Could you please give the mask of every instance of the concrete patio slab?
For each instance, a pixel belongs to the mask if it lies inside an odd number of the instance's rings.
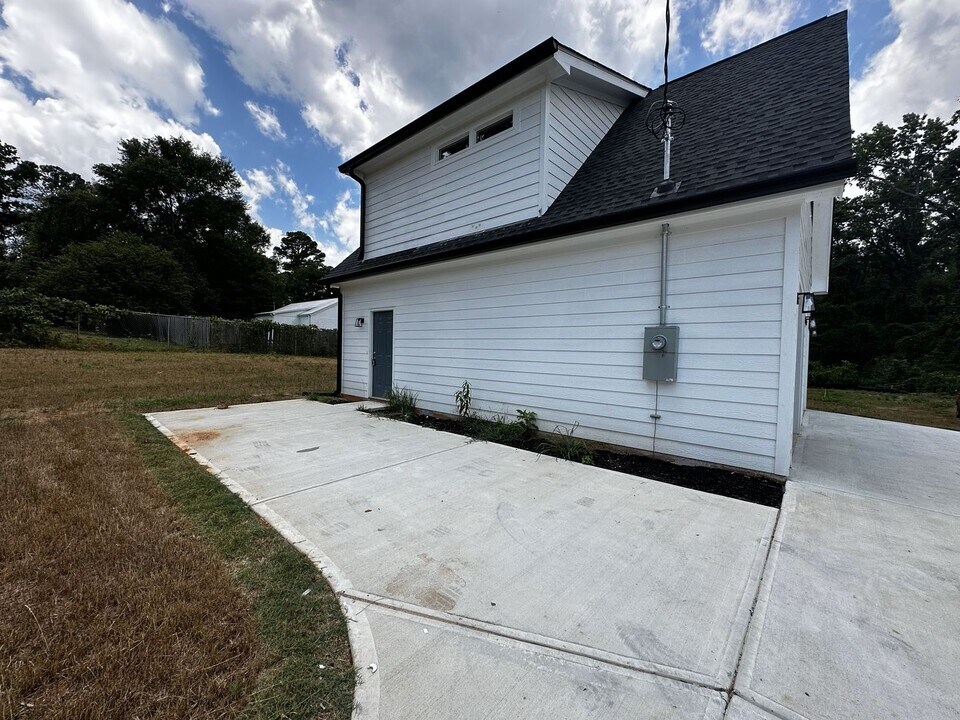
[[[333,405],[301,400],[230,406],[225,409],[190,410],[153,414],[160,422],[165,423],[165,418],[176,417],[177,437],[205,456],[209,448],[218,458],[230,457],[229,475],[258,499],[277,496],[381,468],[398,465],[430,454],[467,444],[467,438],[447,433],[435,433],[427,439],[417,426],[387,421],[356,410],[356,404]]]
[[[808,411],[801,438],[796,449],[790,479],[795,482],[899,502],[917,507],[960,515],[960,432],[825,412]]]
[[[960,718],[960,641],[960,518],[953,513],[960,490],[954,467],[944,461],[960,444],[960,433],[815,413],[809,420],[809,435],[795,476],[804,480],[788,483],[778,528],[737,677],[736,692],[754,704],[786,719]],[[842,446],[853,448],[845,460],[832,456],[838,472],[831,477],[823,460]],[[927,509],[938,497],[946,511]]]
[[[367,607],[378,653],[381,717],[409,717],[398,710],[428,688],[441,710],[415,717],[447,717],[465,690],[465,674],[411,674],[403,656],[412,623],[432,622],[458,638],[419,654],[417,662],[431,667],[469,667],[492,652],[508,671],[478,665],[473,691],[498,698],[506,679],[524,689],[516,674],[530,662],[548,669],[529,674],[529,694],[566,696],[580,682],[578,673],[612,675],[599,684],[603,700],[642,718],[721,717],[715,690],[731,686],[777,513],[773,509],[550,458],[368,416],[342,407],[298,401],[216,410],[159,413],[154,419],[192,446],[234,482],[257,495],[248,500],[321,549],[350,582],[344,585],[355,606]],[[529,717],[520,695],[507,694],[491,717]],[[557,702],[553,718],[610,716],[575,704]],[[539,656],[550,656],[568,669],[561,673]]]

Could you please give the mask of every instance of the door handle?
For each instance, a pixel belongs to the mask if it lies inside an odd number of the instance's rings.
[[[372,365],[375,366],[376,364],[376,359],[375,352],[372,357]]]

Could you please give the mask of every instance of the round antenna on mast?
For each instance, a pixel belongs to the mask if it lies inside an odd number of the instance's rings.
[[[666,0],[665,24],[664,79],[662,98],[651,103],[645,121],[646,127],[651,134],[664,144],[664,161],[663,180],[654,191],[652,197],[657,197],[676,192],[681,182],[670,180],[670,158],[673,133],[683,127],[685,120],[685,113],[675,101],[669,99],[669,68],[668,63],[670,39],[670,2]]]

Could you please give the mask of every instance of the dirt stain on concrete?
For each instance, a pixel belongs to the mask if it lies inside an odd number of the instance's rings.
[[[186,443],[192,445],[202,443],[210,442],[217,439],[221,436],[221,432],[210,430],[201,430],[183,434],[179,437]]]

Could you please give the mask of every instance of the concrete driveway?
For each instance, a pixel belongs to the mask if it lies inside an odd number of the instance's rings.
[[[754,706],[736,699],[727,718],[740,720],[768,718],[960,719],[960,432],[809,411],[783,504],[780,521],[736,683],[736,693]]]
[[[378,670],[364,673],[363,712],[385,718],[721,718],[742,646],[777,514],[773,509],[571,463],[370,416],[351,406],[292,401],[158,414],[153,418],[246,492],[246,499],[263,513],[266,509],[320,550],[339,571],[339,583],[370,625]]]
[[[293,401],[156,414],[152,420],[317,561],[344,602],[356,662],[362,669],[356,717],[405,718],[734,718],[745,720],[812,718],[955,717],[960,705],[953,681],[960,666],[955,628],[960,628],[958,553],[957,476],[943,473],[960,468],[960,434],[812,413],[780,516],[772,509],[493,445],[358,413],[354,406]],[[915,447],[928,459],[916,483]]]

